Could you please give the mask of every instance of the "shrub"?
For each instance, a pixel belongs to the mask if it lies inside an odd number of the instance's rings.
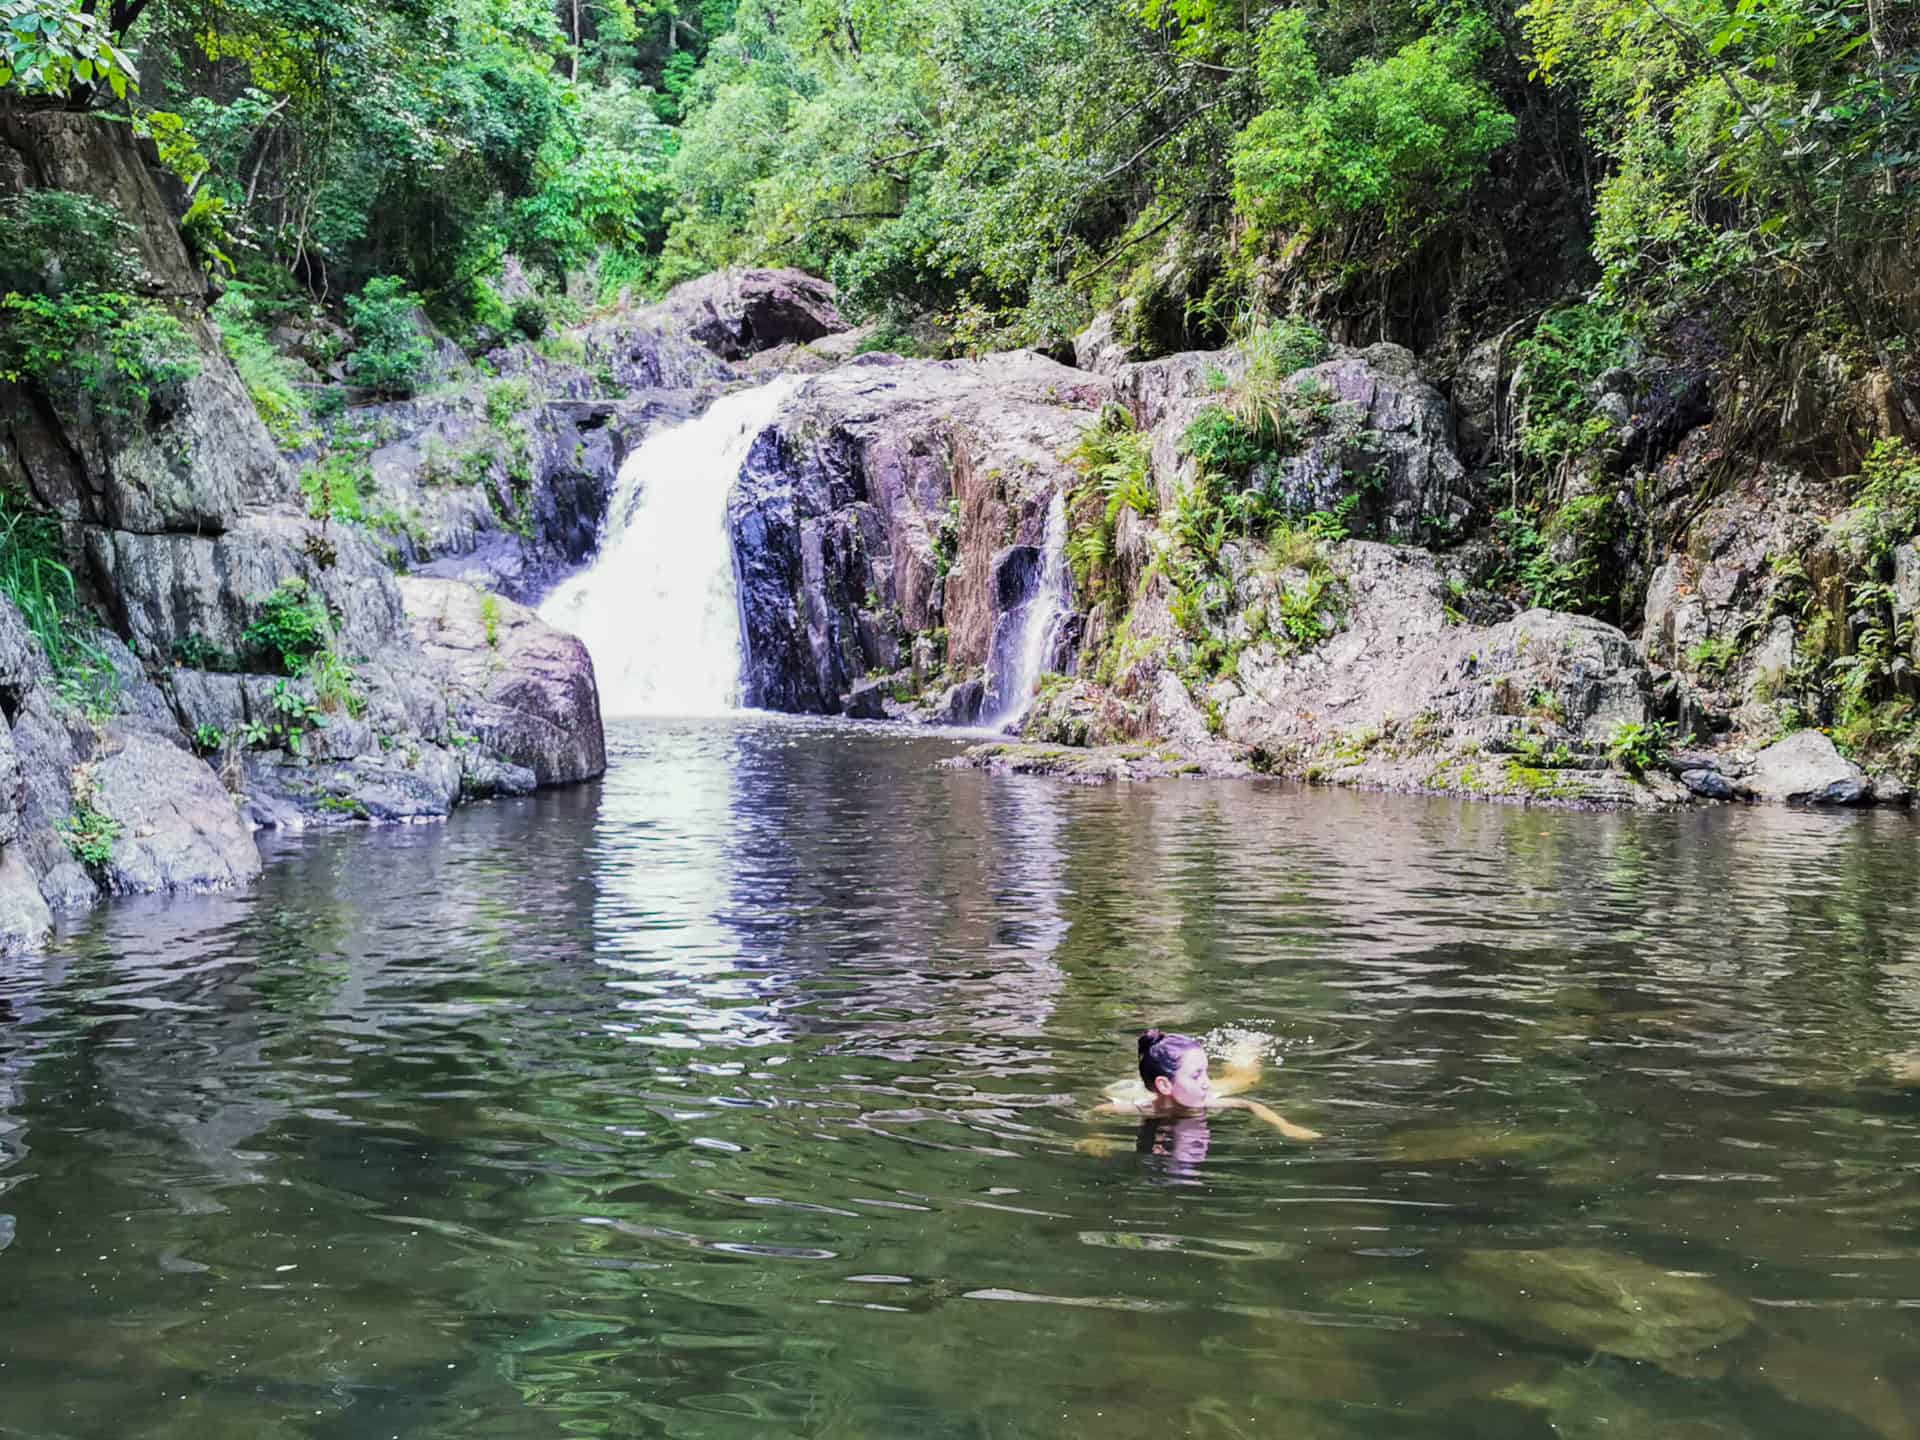
[[[95,808],[90,798],[77,796],[71,813],[58,827],[73,857],[81,864],[90,867],[103,866],[112,860],[115,843],[124,828],[121,822]]]
[[[81,194],[57,190],[30,190],[0,201],[0,380],[36,382],[55,402],[89,401],[104,417],[123,421],[143,418],[158,391],[190,378],[198,369],[197,351],[180,322],[160,306],[133,293],[142,284],[131,227],[112,206]]]
[[[304,580],[289,579],[268,595],[257,598],[258,618],[243,632],[246,643],[265,656],[276,670],[289,675],[299,674],[308,658],[329,647],[332,636],[331,621],[323,605],[312,596]]]
[[[1671,728],[1662,722],[1645,723],[1624,721],[1616,725],[1608,741],[1608,754],[1611,761],[1636,776],[1661,764],[1670,752],[1672,739]]]
[[[348,361],[348,369],[355,382],[386,395],[405,397],[414,393],[425,379],[432,350],[418,322],[418,300],[398,277],[389,276],[368,281],[359,294],[346,297],[346,306],[356,345]]]
[[[1259,75],[1273,107],[1256,116],[1236,139],[1232,161],[1234,206],[1259,228],[1311,232],[1335,225],[1369,224],[1400,242],[1415,240],[1485,173],[1488,159],[1512,138],[1516,124],[1474,70],[1490,36],[1485,26],[1470,23],[1414,41],[1383,60],[1363,59],[1344,76],[1323,78],[1309,39],[1309,11],[1281,10],[1265,26],[1259,39]]]
[[[1590,304],[1578,304],[1551,311],[1515,349],[1518,371],[1517,388],[1522,421],[1518,442],[1521,455],[1544,472],[1554,473],[1605,435],[1611,425],[1596,409],[1593,385],[1604,371],[1620,364],[1628,355],[1628,336],[1624,318]]]
[[[1131,414],[1121,407],[1108,405],[1095,424],[1087,429],[1067,458],[1085,479],[1069,495],[1068,512],[1073,535],[1067,550],[1076,585],[1088,593],[1096,592],[1107,577],[1116,550],[1118,524],[1127,510],[1143,516],[1154,514],[1158,502],[1151,467],[1151,436],[1136,429]]]
[[[283,449],[298,449],[313,442],[316,434],[304,398],[295,384],[299,367],[273,349],[247,287],[235,282],[210,310],[225,350],[270,434]]]
[[[515,303],[511,312],[511,327],[528,341],[538,341],[546,335],[550,324],[549,315],[543,303],[537,297],[527,297]]]
[[[310,518],[358,524],[366,517],[362,491],[371,481],[371,475],[365,463],[350,455],[335,454],[304,468],[300,483],[306,497]]]

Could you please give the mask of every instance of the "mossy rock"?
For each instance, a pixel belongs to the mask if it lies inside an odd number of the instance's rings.
[[[1570,1247],[1545,1250],[1486,1250],[1466,1253],[1457,1264],[1457,1278],[1463,1282],[1458,1313],[1511,1334],[1652,1363],[1680,1376],[1707,1377],[1721,1374],[1725,1362],[1713,1351],[1746,1332],[1754,1320],[1749,1305],[1704,1280],[1666,1271],[1638,1259],[1595,1248]]]

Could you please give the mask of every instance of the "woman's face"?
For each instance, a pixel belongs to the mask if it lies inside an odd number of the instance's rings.
[[[1173,1076],[1157,1076],[1153,1086],[1158,1093],[1171,1099],[1176,1104],[1187,1109],[1205,1109],[1212,1097],[1212,1089],[1208,1072],[1208,1058],[1204,1050],[1196,1047],[1183,1053]]]

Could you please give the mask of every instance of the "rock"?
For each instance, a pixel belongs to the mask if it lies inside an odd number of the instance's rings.
[[[1626,396],[1610,391],[1599,396],[1593,407],[1595,413],[1607,419],[1617,428],[1628,425],[1632,417],[1632,404]]]
[[[1040,776],[1078,784],[1101,785],[1116,781],[1151,780],[1178,777],[1247,778],[1252,772],[1242,765],[1190,756],[1170,746],[1121,745],[1087,748],[1025,742],[992,742],[977,746],[941,762],[943,768],[984,770],[994,774]]]
[[[955,684],[946,691],[936,706],[936,716],[939,723],[960,727],[968,727],[978,723],[985,698],[985,684],[983,680],[975,679]]]
[[[1906,806],[1912,802],[1912,789],[1905,781],[1893,774],[1883,774],[1871,778],[1871,801],[1876,804],[1894,806]]]
[[[898,650],[877,643],[876,629],[910,637],[946,628],[948,662],[961,671],[984,665],[1002,606],[996,561],[1009,546],[1035,546],[1043,536],[1047,502],[1055,488],[1077,478],[1063,456],[1108,396],[1107,383],[1025,351],[968,362],[901,361],[876,357],[809,380],[752,446],[728,504],[746,652],[742,688],[747,705],[786,711],[830,712],[870,668],[894,668]],[[959,502],[958,545],[943,556],[951,509]]]
[[[0,194],[28,186],[74,190],[113,204],[128,221],[145,275],[144,291],[178,310],[196,354],[196,374],[155,394],[151,421],[130,426],[109,422],[84,403],[31,403],[17,387],[0,384],[0,477],[29,490],[43,505],[65,520],[141,530],[178,529],[218,533],[248,509],[286,491],[292,480],[221,346],[199,311],[206,297],[206,279],[186,250],[175,219],[182,196],[163,194],[152,144],[101,117],[56,111],[10,112],[0,118],[0,154],[13,157],[1,170]]]
[[[885,703],[894,679],[889,676],[859,681],[843,700],[843,713],[850,718],[872,720],[886,719]]]
[[[1872,793],[1864,771],[1840,756],[1831,739],[1815,730],[1806,728],[1757,753],[1751,772],[1741,780],[1740,792],[1752,799],[1791,804],[1847,806],[1869,803]]]
[[[1675,1274],[1632,1257],[1596,1249],[1570,1247],[1550,1250],[1481,1250],[1462,1255],[1457,1268],[1459,1314],[1522,1337],[1544,1340],[1586,1353],[1599,1352],[1651,1363],[1682,1377],[1715,1376],[1725,1368],[1715,1349],[1749,1330],[1754,1316],[1745,1303],[1701,1279]]]
[[[0,957],[42,950],[51,934],[52,912],[26,859],[14,846],[0,850]]]
[[[722,359],[734,362],[782,344],[810,342],[849,328],[836,309],[834,286],[797,270],[723,270],[680,285],[649,310],[649,316],[668,323]]]
[[[1469,351],[1454,374],[1449,390],[1449,398],[1455,418],[1455,440],[1460,457],[1466,464],[1480,464],[1490,457],[1498,440],[1499,381],[1502,362],[1502,346],[1498,337],[1480,342]]]
[[[463,768],[461,757],[441,745],[416,740],[386,752],[355,755],[342,760],[295,760],[276,751],[249,753],[244,763],[252,813],[259,823],[298,829],[306,824],[372,820],[386,823],[445,819],[460,799]]]
[[[540,786],[597,778],[606,768],[605,740],[592,662],[583,642],[544,623],[531,610],[453,581],[406,577],[397,582],[413,637],[449,704],[456,728],[473,736],[482,756],[529,770]]]
[[[532,769],[468,750],[462,752],[460,785],[462,797],[473,798],[515,797],[530,794],[539,786],[538,778]]]
[[[1119,335],[1113,311],[1102,311],[1094,317],[1088,327],[1073,339],[1074,364],[1079,369],[1105,376],[1114,376],[1135,359],[1134,351]]]
[[[1295,377],[1294,385],[1317,384],[1334,398],[1337,417],[1325,433],[1310,438],[1301,453],[1281,465],[1282,483],[1297,510],[1331,509],[1350,493],[1360,494],[1359,519],[1382,538],[1419,543],[1458,536],[1478,506],[1477,492],[1454,450],[1452,417],[1444,397],[1420,376],[1409,353],[1397,346],[1376,345],[1363,354],[1326,361]],[[1356,493],[1356,477],[1371,477]]]
[[[1514,754],[1520,748],[1507,738],[1517,733],[1543,753],[1562,746],[1571,760],[1603,750],[1617,726],[1648,721],[1652,680],[1630,641],[1617,628],[1593,619],[1535,609],[1491,628],[1454,624],[1446,616],[1446,590],[1432,557],[1418,550],[1350,541],[1330,552],[1346,596],[1341,629],[1311,650],[1291,655],[1264,638],[1244,649],[1234,677],[1240,693],[1219,703],[1223,736],[1233,744],[1274,757],[1293,755],[1299,768],[1313,767],[1319,778],[1397,788],[1432,788],[1565,802],[1636,803],[1682,794],[1662,775],[1635,782],[1620,772],[1589,771],[1576,764],[1482,759],[1482,752]]]
[[[911,648],[911,677],[913,688],[917,691],[923,688],[927,682],[937,671],[941,663],[939,651],[932,636],[923,634],[914,637]]]
[[[1723,801],[1733,799],[1735,792],[1732,783],[1716,771],[1707,769],[1688,769],[1678,776],[1690,793],[1704,799]]]
[[[250,829],[237,812],[233,799],[205,761],[176,746],[146,734],[112,729],[88,771],[94,808],[121,823],[110,861],[101,869],[108,889],[115,894],[210,890],[251,882],[261,872],[261,860]]]
[[[1784,615],[1775,617],[1764,641],[1753,653],[1745,689],[1749,701],[1763,703],[1783,693],[1797,660],[1794,628],[1790,619]]]

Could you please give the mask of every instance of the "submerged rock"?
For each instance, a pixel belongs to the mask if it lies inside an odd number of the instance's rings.
[[[1181,777],[1246,778],[1254,773],[1244,766],[1191,756],[1169,746],[1115,745],[1091,749],[1024,742],[988,742],[941,762],[943,768],[984,770],[994,774],[1038,776],[1091,785]]]
[[[1747,1332],[1754,1320],[1750,1306],[1704,1280],[1666,1271],[1638,1259],[1599,1249],[1572,1247],[1542,1250],[1484,1250],[1465,1253],[1455,1268],[1459,1314],[1518,1336],[1650,1362],[1681,1376],[1713,1376],[1725,1368],[1715,1349]]]

